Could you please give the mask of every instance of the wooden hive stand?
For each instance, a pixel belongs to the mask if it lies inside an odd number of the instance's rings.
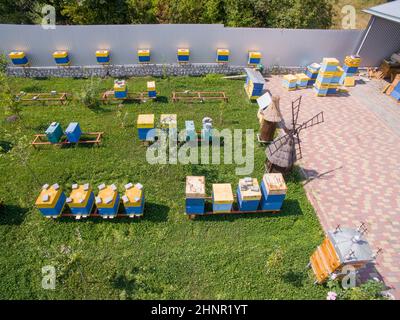
[[[128,93],[126,97],[124,98],[115,98],[113,90],[108,90],[103,93],[100,99],[103,104],[107,104],[113,102],[135,101],[138,102],[146,102],[152,100],[156,100],[156,97],[148,97],[148,93],[146,92],[132,93]]]
[[[47,138],[46,134],[35,134],[34,137],[33,142],[32,140],[31,145],[35,148],[39,146],[48,145],[63,146],[67,145],[82,144],[94,145],[99,146],[102,140],[102,135],[103,137],[104,132],[88,132],[86,133],[82,133],[82,135],[87,139],[80,139],[77,143],[73,143],[67,140],[66,136],[64,135],[61,137],[60,142],[56,143],[51,143],[51,142],[47,140]]]
[[[20,94],[16,95],[15,100],[22,103],[23,104],[33,104],[35,103],[40,104],[40,103],[44,105],[47,103],[58,103],[62,105],[66,104],[68,101],[68,94],[64,92],[60,93],[54,93],[56,94],[48,93],[28,93]]]
[[[221,100],[225,102],[228,102],[228,98],[225,93],[224,91],[191,91],[177,92],[173,91],[172,94],[172,101],[175,102],[181,101],[186,102],[194,102],[215,101],[219,101]]]

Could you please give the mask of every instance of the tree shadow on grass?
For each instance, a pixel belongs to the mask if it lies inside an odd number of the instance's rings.
[[[168,97],[164,96],[157,96],[157,97],[154,101],[158,103],[161,103],[165,104],[170,102],[169,101]]]
[[[13,205],[0,204],[0,225],[18,225],[22,224],[29,209]]]
[[[281,276],[284,282],[288,283],[298,288],[303,286],[303,281],[304,281],[306,277],[306,273],[305,272],[295,271],[291,269],[283,274]]]

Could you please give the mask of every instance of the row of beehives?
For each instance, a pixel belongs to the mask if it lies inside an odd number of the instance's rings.
[[[313,87],[317,96],[325,96],[338,93],[338,89],[341,84],[346,87],[355,86],[355,75],[358,71],[361,61],[360,56],[351,56],[346,56],[343,67],[339,67],[339,61],[335,58],[324,58],[321,64],[314,63],[306,67],[306,73],[301,73],[294,75],[285,75],[283,78],[283,86],[289,90],[302,89],[309,87]]]
[[[286,196],[287,188],[282,174],[278,173],[268,173],[263,176],[260,186],[257,179],[249,177],[240,179],[236,191],[238,212],[271,211],[279,211]],[[205,176],[187,176],[186,181],[186,214],[191,215],[201,215],[206,213],[205,208],[206,199]],[[226,183],[212,184],[212,213],[228,213],[233,211],[234,196],[231,185]]]
[[[128,98],[128,88],[127,84],[125,80],[115,80],[113,89],[114,93],[114,97],[117,99],[124,99]],[[147,84],[147,93],[148,97],[154,99],[157,97],[156,86],[155,81],[148,81]]]
[[[49,142],[55,144],[59,142],[64,134],[64,132],[62,128],[60,123],[56,122],[52,122],[46,130],[45,133]],[[68,141],[72,143],[78,143],[82,134],[82,132],[80,126],[78,122],[71,122],[65,131],[65,135],[66,135]]]
[[[153,141],[156,135],[155,114],[139,114],[137,121],[138,136],[140,141]],[[160,120],[159,124],[161,130],[165,130],[169,134],[170,130],[174,130],[178,138],[177,123],[177,114],[160,114]],[[182,140],[187,141],[197,141],[198,135],[195,128],[195,124],[193,120],[186,120],[185,123],[185,129],[182,135]],[[213,137],[213,130],[212,119],[208,117],[204,117],[202,121],[201,139],[207,141],[211,141]]]
[[[134,185],[130,182],[124,186],[125,190],[121,198],[118,192],[117,188],[114,184],[108,185],[102,184],[98,186],[98,194],[96,197],[90,185],[87,183],[82,185],[72,184],[72,190],[68,198],[58,184],[48,185],[44,185],[36,201],[35,205],[39,209],[43,216],[50,218],[54,218],[59,217],[62,213],[66,204],[67,204],[72,214],[78,218],[87,217],[94,212],[94,208],[97,207],[97,213],[104,218],[113,218],[118,214],[121,201],[121,199],[124,207],[124,214],[130,217],[143,216],[145,200],[143,186],[138,183]]]
[[[14,51],[9,53],[9,56],[14,65],[21,66],[29,66],[29,60],[24,51]],[[71,64],[69,52],[65,50],[55,51],[52,55],[56,64],[60,66],[67,66]],[[96,60],[98,64],[109,64],[111,61],[111,57],[110,50],[97,50],[95,54]],[[177,48],[177,61],[181,63],[187,63],[190,59],[190,48]],[[151,63],[151,54],[150,49],[141,49],[137,51],[138,63]],[[216,54],[216,62],[221,63],[228,63],[229,61],[230,49],[217,49]],[[254,66],[260,63],[262,54],[257,51],[248,51],[248,65]]]

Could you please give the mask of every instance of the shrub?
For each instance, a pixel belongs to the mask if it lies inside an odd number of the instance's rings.
[[[101,86],[101,80],[99,79],[94,79],[94,77],[91,77],[90,81],[85,83],[82,88],[82,90],[78,93],[76,97],[79,102],[85,106],[89,108],[95,108],[99,106],[99,98]]]

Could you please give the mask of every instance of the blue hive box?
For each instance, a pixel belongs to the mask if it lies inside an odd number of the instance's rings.
[[[232,207],[234,199],[231,184],[225,184],[213,184],[212,188],[213,188],[212,198],[213,206],[213,212],[216,213],[228,213],[232,211]]]
[[[395,99],[399,101],[400,99],[400,91],[394,90],[393,90],[390,95]]]
[[[79,184],[73,184],[71,193],[66,201],[72,213],[78,217],[80,216],[87,217],[91,212],[94,206],[95,197],[92,189],[89,184],[77,185]]]
[[[185,203],[186,209],[186,214],[204,214],[205,210],[205,176],[186,176],[186,199]]]
[[[46,135],[50,143],[58,143],[60,140],[63,134],[63,131],[60,124],[56,122],[52,122],[45,132]]]
[[[281,207],[286,196],[287,189],[286,184],[283,177],[281,173],[268,173],[263,176],[263,179],[261,185],[261,191],[262,195],[260,203],[260,209],[266,211],[280,211]]]
[[[50,217],[54,218],[59,216],[62,212],[65,205],[66,197],[64,193],[58,184],[54,184],[50,186],[46,183],[42,188],[40,194],[35,203],[36,206],[39,210],[43,216]]]
[[[82,133],[78,122],[71,122],[68,126],[65,131],[68,141],[75,143],[79,142],[79,140],[81,136]]]
[[[145,198],[144,190],[142,185],[138,183],[134,185],[131,183],[125,184],[125,193],[122,199],[125,209],[126,214],[132,217],[138,216],[142,216],[144,212]]]
[[[353,74],[357,73],[358,69],[358,67],[350,67],[346,65],[344,65],[343,68],[344,72],[347,73]]]
[[[185,121],[185,131],[186,141],[196,141],[197,139],[197,134],[195,130],[195,126],[194,121]]]
[[[95,199],[97,208],[98,208],[98,213],[105,218],[112,218],[116,216],[118,212],[120,201],[120,197],[114,184],[107,186],[104,183],[98,186],[99,191],[98,195]]]
[[[239,184],[237,190],[237,195],[239,210],[242,211],[255,211],[258,209],[261,197],[261,193],[259,185],[257,179],[249,178],[239,179]]]

